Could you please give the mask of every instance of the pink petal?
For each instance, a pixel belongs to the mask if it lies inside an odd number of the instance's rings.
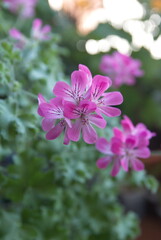
[[[82,134],[83,138],[86,143],[91,144],[95,143],[97,139],[97,134],[95,130],[90,124],[85,124],[87,125],[83,125],[82,128]]]
[[[110,145],[108,141],[104,138],[99,138],[98,140],[97,138],[96,145],[96,149],[105,154],[111,154]]]
[[[104,118],[103,119],[100,115],[94,114],[92,114],[88,116],[88,119],[91,121],[89,122],[95,125],[100,128],[105,128],[106,124],[106,122]]]
[[[121,165],[123,169],[127,172],[128,171],[128,167],[129,163],[128,158],[124,157],[122,158],[121,158],[120,162],[121,160]]]
[[[111,85],[111,80],[107,77],[102,76],[100,75],[96,75],[93,79],[91,92],[92,94],[93,99],[97,100]]]
[[[38,94],[38,104],[39,104],[37,112],[39,115],[43,117],[44,115],[40,107],[40,104],[45,103],[46,103],[46,101],[44,97],[40,94]]]
[[[94,112],[95,111],[97,107],[95,103],[93,102],[91,102],[87,100],[83,100],[81,101],[79,107],[80,105],[80,109],[82,109],[82,111],[84,114],[88,114]]]
[[[121,155],[122,155],[123,149],[123,144],[121,140],[115,137],[114,136],[111,140],[111,150],[114,154]]]
[[[64,116],[69,119],[75,119],[79,118],[81,113],[80,110],[79,106],[78,106],[71,102],[65,102],[64,107]]]
[[[144,169],[144,164],[143,164],[141,160],[140,162],[140,160],[136,158],[137,159],[133,159],[131,162],[131,165],[134,170],[136,171],[140,171]]]
[[[43,103],[47,102],[46,101],[42,94],[38,94],[38,102],[39,104]]]
[[[100,106],[99,109],[102,113],[109,117],[113,117],[120,116],[121,112],[120,109],[114,107]]]
[[[118,138],[123,141],[124,139],[124,135],[122,131],[116,127],[114,127],[113,130],[114,135],[117,139]]]
[[[66,145],[68,145],[70,142],[70,140],[68,136],[67,131],[68,128],[66,127],[64,135],[64,140],[63,144]]]
[[[50,99],[50,103],[56,107],[61,108],[63,108],[63,98],[61,97],[57,97]]]
[[[103,157],[98,159],[96,163],[97,167],[101,169],[103,169],[107,167],[111,161],[112,160],[111,157],[110,157],[106,156],[108,157]]]
[[[87,89],[91,86],[92,82],[92,75],[90,71],[87,66],[80,64],[79,65],[79,70],[85,72],[87,76],[88,81],[87,85]]]
[[[9,30],[9,35],[13,38],[17,40],[23,40],[24,39],[24,35],[18,30],[15,28],[13,28]]]
[[[35,31],[36,28],[36,30],[41,28],[42,24],[42,20],[37,18],[37,19],[34,20],[32,26]]]
[[[42,103],[40,106],[40,110],[42,111],[44,117],[50,119],[57,119],[64,118],[62,109],[57,106],[53,105],[55,104],[46,103]]]
[[[125,144],[127,148],[132,149],[136,146],[137,142],[137,140],[135,136],[128,136],[125,142]]]
[[[103,98],[104,104],[107,105],[118,105],[122,103],[123,101],[123,97],[121,93],[119,92],[109,92],[111,93],[107,93],[103,94],[104,97]]]
[[[53,90],[53,94],[54,92],[55,96],[62,97],[64,100],[71,101],[75,102],[73,93],[72,92],[71,87],[65,82],[60,81],[58,82],[57,82]]]
[[[42,121],[42,128],[44,131],[48,131],[54,126],[55,120],[53,119],[47,119],[45,117]]]
[[[74,71],[71,75],[71,81],[72,89],[74,93],[75,97],[75,99],[79,98],[84,92],[87,84],[88,82],[88,80],[86,76],[85,72],[81,71]]]
[[[130,132],[134,129],[134,126],[131,120],[126,116],[125,115],[123,120],[121,120],[121,124],[124,130],[124,131],[129,133]]]
[[[51,140],[53,140],[57,138],[58,136],[59,138],[59,136],[62,132],[64,130],[64,126],[62,126],[62,125],[58,123],[55,127],[50,130],[46,135],[46,139]]]
[[[119,159],[115,159],[114,162],[113,167],[111,172],[111,176],[113,176],[113,177],[117,175],[119,173],[121,165]]]
[[[71,128],[68,128],[67,133],[70,140],[77,142],[80,138],[80,136],[82,124],[80,119],[79,119],[74,123],[73,123]]]
[[[145,147],[144,148],[140,148],[136,150],[135,151],[136,156],[142,158],[148,158],[149,157],[151,153],[149,149],[150,148]]]

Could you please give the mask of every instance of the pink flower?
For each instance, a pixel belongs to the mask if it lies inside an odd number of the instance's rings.
[[[57,125],[53,128],[49,130],[47,134],[47,138],[54,139],[56,138],[62,130],[61,130],[64,126],[65,136],[68,140],[77,142],[80,138],[81,133],[83,138],[86,143],[91,144],[95,143],[98,137],[93,125],[100,128],[105,128],[106,124],[106,120],[100,115],[103,113],[110,117],[117,116],[120,114],[120,110],[113,107],[109,106],[110,105],[120,104],[123,100],[122,96],[119,92],[109,93],[104,93],[109,87],[111,83],[110,78],[99,75],[96,75],[93,79],[91,72],[85,65],[79,64],[79,70],[75,71],[71,74],[71,85],[65,82],[61,81],[56,83],[53,89],[53,92],[56,97],[55,99],[61,99],[62,103],[58,105],[58,107],[53,106],[56,100],[52,100],[48,104],[41,96],[39,100],[40,101],[39,105],[38,112],[40,116],[44,117],[42,128],[45,130],[48,123],[46,119],[61,119],[61,122],[59,124],[59,129]],[[54,132],[55,131],[56,136],[55,138]]]
[[[114,135],[115,136],[111,138],[110,142],[103,138],[98,139],[96,144],[96,148],[101,152],[107,155],[107,156],[100,158],[97,162],[97,166],[100,168],[105,168],[110,164],[108,163],[113,163],[113,168],[111,172],[112,176],[118,175],[117,174],[122,166],[124,171],[128,171],[130,167],[131,168],[136,171],[140,171],[144,169],[144,165],[140,158],[148,158],[150,155],[150,150],[148,147],[150,138],[154,136],[155,136],[155,134],[150,132],[146,127],[144,124],[140,123],[135,126],[133,124],[130,119],[129,119],[126,115],[122,121],[121,120],[122,130],[115,128],[113,129]]]
[[[16,13],[20,12],[21,17],[24,18],[29,18],[34,16],[35,12],[35,7],[37,3],[38,0],[2,0],[4,1],[11,12]]]
[[[51,39],[50,32],[51,34],[51,27],[48,25],[44,25],[46,26],[42,27],[42,20],[40,19],[35,19],[33,22],[31,32],[31,38],[35,40],[43,41],[47,41]],[[9,34],[11,38],[12,38],[17,41],[16,42],[15,46],[21,49],[25,47],[27,45],[28,41],[28,39],[18,30],[14,28],[13,28],[9,30]]]
[[[43,41],[50,40],[51,38],[50,34],[51,32],[51,27],[48,25],[46,25],[42,27],[42,20],[40,19],[35,19],[33,22],[32,26],[32,30],[31,32],[32,38],[37,39]]]
[[[74,141],[78,141],[80,139],[80,135],[81,131],[82,133],[83,138],[86,143],[91,144],[95,143],[97,139],[97,134],[95,130],[92,126],[92,124],[100,128],[104,128],[106,126],[106,122],[100,115],[94,114],[92,113],[96,111],[96,107],[95,103],[90,102],[86,100],[82,100],[79,105],[79,106],[71,102],[67,102],[66,101],[64,114],[67,118],[72,119],[76,119],[76,120],[72,125],[72,127],[68,129],[68,136],[70,140]]]
[[[16,39],[16,47],[21,49],[24,48],[25,44],[26,46],[27,41],[26,37],[18,30],[14,28],[13,28],[9,30],[9,33],[10,37],[14,39],[15,41]]]
[[[146,126],[142,123],[138,123],[135,127],[133,124],[131,120],[126,116],[125,115],[123,120],[121,120],[121,124],[123,129],[123,132],[117,128],[114,128],[114,136],[118,138],[123,139],[127,137],[129,135],[131,135],[137,138],[137,144],[140,146],[145,146],[149,145],[149,141],[152,137],[156,135],[156,134],[148,130]]]
[[[144,164],[138,159],[141,158],[148,158],[150,155],[150,151],[148,147],[141,147],[137,145],[137,138],[133,136],[128,136],[124,141],[118,138],[114,137],[112,138],[111,143],[111,148],[112,152],[118,156],[120,156],[120,160],[122,168],[126,171],[128,171],[129,167],[130,166],[133,170],[138,171],[140,171],[144,169]]]
[[[140,69],[141,65],[141,62],[138,60],[136,60],[129,56],[122,54],[118,52],[114,52],[113,55],[104,55],[101,60],[100,66],[100,70],[111,78],[113,87],[119,87],[124,84],[130,85],[134,85],[136,81],[135,79],[136,77],[140,77],[143,75],[143,71]]]
[[[62,98],[57,97],[50,100],[50,103],[47,103],[40,93],[38,99],[39,101],[38,114],[44,118],[42,122],[42,127],[44,131],[47,131],[46,138],[49,140],[53,140],[60,136],[61,133],[64,132],[64,144],[69,144],[70,141],[68,137],[67,132],[68,128],[71,127],[71,123],[70,120],[65,117],[64,116],[64,102]]]

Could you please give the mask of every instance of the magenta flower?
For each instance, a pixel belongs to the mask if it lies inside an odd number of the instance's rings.
[[[81,133],[83,138],[86,143],[91,144],[95,143],[98,137],[95,129],[93,125],[100,128],[105,128],[106,124],[106,120],[100,115],[103,113],[110,117],[117,116],[121,114],[120,110],[108,105],[117,105],[121,103],[123,99],[121,94],[119,92],[109,93],[104,93],[109,87],[111,83],[110,78],[99,75],[96,75],[93,79],[91,72],[85,65],[79,64],[79,70],[75,71],[71,74],[71,85],[65,82],[61,81],[56,83],[53,89],[53,92],[56,97],[48,103],[45,100],[40,94],[39,97],[39,101],[38,114],[44,118],[42,122],[42,126],[43,130],[48,131],[47,136],[46,134],[47,139],[54,139],[58,137],[63,130],[65,133],[65,139],[68,139],[64,142],[74,141],[77,142],[80,138]],[[55,124],[58,118],[59,122],[56,126]],[[56,120],[49,122],[49,119]],[[55,126],[51,128],[52,124]]]
[[[64,132],[64,144],[69,144],[70,141],[68,137],[67,132],[68,128],[71,127],[71,123],[70,120],[65,117],[64,116],[64,102],[62,98],[57,97],[50,100],[50,103],[47,103],[42,96],[43,95],[39,95],[38,101],[39,100],[38,114],[44,118],[42,122],[42,127],[44,131],[47,131],[46,138],[49,140],[53,140],[60,136],[61,133]]]
[[[137,145],[137,138],[129,135],[124,141],[118,138],[114,137],[111,140],[111,148],[112,152],[118,156],[120,156],[120,160],[122,168],[126,171],[128,171],[129,167],[130,166],[133,170],[138,171],[140,171],[144,169],[144,165],[143,162],[138,158],[148,158],[150,155],[150,151],[148,147],[142,147]]]
[[[9,34],[11,38],[14,38],[12,39],[16,40],[16,42],[15,46],[18,48],[23,49],[26,44],[27,44],[27,40],[25,36],[18,30],[14,28],[13,28],[9,30]]]
[[[90,102],[86,100],[82,100],[79,105],[79,106],[71,102],[66,102],[65,107],[64,115],[68,118],[71,119],[75,119],[77,120],[73,123],[71,128],[68,128],[68,133],[67,131],[69,138],[73,141],[77,141],[80,139],[80,135],[81,131],[82,133],[83,138],[86,143],[91,144],[95,143],[97,139],[97,134],[95,130],[92,126],[93,124],[98,127],[103,129],[106,125],[106,121],[99,115],[95,114],[92,113],[96,111],[96,107],[95,103]]]
[[[47,41],[51,39],[51,27],[48,25],[46,25],[42,27],[42,20],[40,19],[35,19],[33,22],[31,32],[31,38],[35,40],[43,41]],[[20,31],[14,28],[13,28],[9,30],[9,34],[11,38],[12,38],[17,41],[16,42],[15,46],[21,49],[25,47],[29,41]]]
[[[114,52],[113,55],[104,55],[101,60],[100,66],[100,70],[111,78],[113,87],[119,87],[124,84],[129,85],[134,85],[136,81],[136,77],[140,77],[143,75],[143,71],[140,69],[141,65],[141,62],[138,60],[132,58],[132,57],[122,54],[118,52]]]
[[[35,8],[38,1],[39,0],[3,0],[4,3],[6,3],[6,5],[10,11],[14,13],[18,13],[19,12],[21,17],[24,18],[29,18],[34,16],[35,12]]]
[[[40,19],[36,19],[33,21],[31,33],[32,38],[43,41],[50,40],[51,38],[50,34],[51,32],[51,27],[50,25],[46,25],[42,27],[42,20]]]
[[[140,123],[135,126],[133,124],[129,118],[126,115],[122,121],[121,120],[122,130],[115,128],[113,129],[114,135],[109,142],[106,139],[102,138],[98,139],[96,143],[96,148],[101,152],[108,155],[97,160],[97,166],[100,168],[106,168],[112,162],[113,166],[111,174],[113,176],[117,175],[117,174],[122,166],[123,170],[127,172],[130,168],[131,168],[136,171],[140,171],[144,169],[144,165],[140,158],[148,158],[150,155],[150,150],[148,147],[150,138],[156,135],[155,134],[155,133],[150,132],[146,127],[144,124]]]

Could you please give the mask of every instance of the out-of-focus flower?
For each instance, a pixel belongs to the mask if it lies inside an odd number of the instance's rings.
[[[35,12],[35,7],[38,1],[39,0],[3,0],[6,5],[10,11],[14,13],[18,13],[19,12],[21,17],[24,18],[29,18],[34,16]]]
[[[141,62],[138,60],[132,58],[132,57],[122,54],[118,52],[115,52],[111,55],[104,55],[101,60],[100,66],[100,70],[104,73],[111,78],[113,87],[117,88],[124,84],[129,85],[134,85],[136,81],[136,77],[140,77],[143,75],[143,71],[140,69],[141,65]]]
[[[140,123],[135,126],[133,124],[130,119],[129,119],[126,115],[122,121],[121,120],[122,130],[115,128],[113,129],[114,135],[110,140],[109,143],[105,138],[101,138],[97,140],[96,144],[96,148],[101,152],[108,155],[97,160],[97,164],[98,168],[106,168],[110,163],[114,164],[112,169],[111,174],[113,176],[117,175],[121,168],[122,167],[124,171],[128,171],[130,167],[131,168],[136,171],[140,171],[144,169],[144,165],[140,158],[148,158],[150,155],[150,149],[148,148],[149,142],[149,140],[156,134],[149,131],[144,124]]]
[[[109,107],[109,105],[118,105],[122,103],[123,99],[122,95],[118,92],[110,93],[103,93],[108,89],[110,85],[111,81],[108,77],[97,75],[92,78],[92,75],[89,69],[84,65],[79,64],[79,70],[75,71],[71,74],[71,85],[65,82],[61,81],[57,82],[54,87],[53,92],[56,97],[47,104],[45,100],[40,94],[38,99],[39,101],[38,114],[44,118],[42,125],[43,129],[49,131],[46,136],[49,140],[55,139],[61,134],[57,134],[57,129],[59,129],[58,133],[65,131],[65,139],[69,139],[64,143],[68,144],[70,140],[73,141],[79,141],[81,132],[84,141],[89,144],[95,143],[98,137],[96,130],[92,127],[94,125],[100,128],[105,128],[106,124],[106,120],[100,115],[103,113],[110,117],[118,116],[121,112],[117,109]],[[59,119],[59,123],[53,128],[46,129],[46,119]],[[53,104],[56,99],[61,99],[61,105],[57,105],[57,108]],[[50,122],[49,125],[51,126],[54,122]],[[105,101],[101,100],[99,99],[104,99],[105,97]],[[107,109],[103,111],[102,108]],[[61,123],[61,128],[59,126]]]
[[[33,22],[30,35],[32,39],[40,41],[47,41],[51,39],[50,33],[51,35],[51,27],[48,25],[44,25],[42,28],[42,20],[40,19],[35,19]],[[20,48],[20,49],[24,48],[28,41],[27,37],[23,35],[20,31],[14,28],[13,28],[9,30],[9,36],[15,40],[16,40],[16,47]]]
[[[41,41],[49,40],[51,38],[50,35],[51,31],[51,27],[50,25],[46,25],[42,26],[42,20],[40,19],[35,19],[33,22],[32,26],[31,35],[34,39],[43,40]]]
[[[15,46],[18,48],[22,49],[26,45],[28,40],[27,39],[20,31],[14,28],[13,28],[9,30],[9,34],[11,38],[13,38],[16,42]]]

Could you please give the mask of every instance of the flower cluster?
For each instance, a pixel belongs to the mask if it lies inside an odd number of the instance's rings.
[[[35,11],[35,7],[37,3],[38,0],[3,0],[3,1],[7,6],[10,11],[14,13],[20,12],[20,16],[23,18],[29,18],[33,16],[34,16]]]
[[[38,110],[38,114],[43,117],[42,124],[43,130],[47,132],[46,137],[49,141],[57,138],[64,131],[64,144],[69,144],[70,141],[79,141],[81,132],[84,141],[89,144],[95,143],[98,137],[96,131],[93,126],[94,125],[100,128],[105,128],[106,124],[106,120],[102,117],[105,115],[109,117],[113,117],[121,115],[121,110],[111,106],[121,104],[123,100],[121,93],[116,91],[112,92],[104,93],[111,85],[111,80],[107,77],[101,75],[97,75],[92,78],[90,70],[84,65],[79,64],[79,70],[74,71],[71,75],[71,85],[65,82],[61,81],[57,82],[53,89],[53,92],[56,97],[47,102],[40,93],[38,97],[39,105]]]
[[[37,40],[42,41],[46,41],[51,39],[51,34],[50,36],[51,31],[51,27],[48,25],[46,25],[42,26],[42,20],[40,19],[35,19],[32,24],[31,34],[31,38]],[[10,37],[11,37],[16,40],[16,47],[21,48],[22,48],[27,44],[28,40],[20,31],[14,28],[11,28],[9,32]]]
[[[136,77],[140,77],[143,75],[143,71],[140,69],[141,65],[141,62],[138,60],[132,58],[132,57],[122,54],[118,52],[114,52],[113,55],[104,55],[101,60],[100,66],[100,70],[111,78],[113,87],[117,88],[124,84],[129,85],[134,85],[136,80],[135,79]]]
[[[96,143],[96,148],[101,152],[107,155],[97,160],[97,164],[98,168],[106,168],[110,163],[114,166],[112,168],[111,175],[113,176],[117,175],[122,166],[123,170],[127,172],[130,168],[131,168],[136,171],[140,171],[144,169],[144,165],[141,160],[138,159],[141,158],[148,158],[150,155],[150,151],[148,147],[149,143],[149,140],[156,134],[149,131],[144,124],[140,123],[135,126],[133,124],[130,119],[126,116],[123,117],[125,118],[121,121],[122,129],[122,130],[115,128],[113,129],[113,133],[114,135],[109,142],[104,138],[99,138]]]

